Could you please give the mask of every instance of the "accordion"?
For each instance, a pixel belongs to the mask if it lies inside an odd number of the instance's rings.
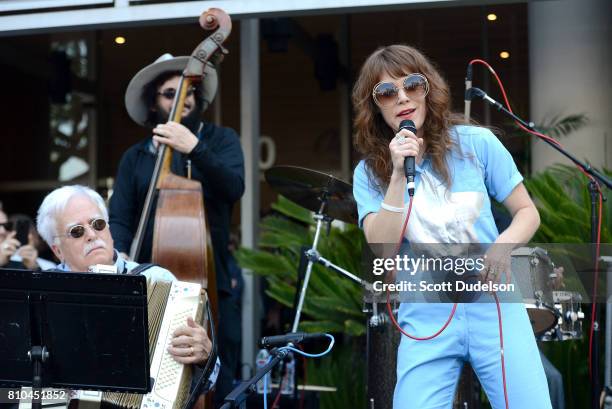
[[[151,364],[150,369],[150,376],[153,380],[152,390],[146,395],[127,393],[88,391],[68,391],[66,404],[69,409],[179,409],[183,407],[189,396],[192,374],[191,366],[176,362],[167,350],[174,332],[177,328],[186,324],[188,317],[192,317],[196,322],[201,322],[204,310],[205,298],[199,284],[177,281],[170,282],[160,281],[153,281],[148,284],[147,300],[148,308],[149,343]],[[20,403],[19,409],[26,409],[30,407],[29,403]],[[58,407],[57,402],[52,405],[50,401],[48,406]],[[43,400],[43,406],[47,405]]]

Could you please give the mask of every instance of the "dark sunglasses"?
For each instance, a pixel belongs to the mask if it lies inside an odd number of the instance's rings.
[[[176,95],[177,90],[173,88],[169,88],[157,93],[157,95],[163,96],[164,98],[169,99],[174,99]],[[192,86],[192,87],[188,88],[186,94],[187,98],[195,94],[196,88]]]
[[[75,225],[70,228],[67,233],[66,237],[71,237],[77,239],[83,237],[85,233],[86,226],[78,224],[80,225]],[[98,218],[90,220],[89,224],[93,230],[97,231],[101,231],[105,229],[107,225],[106,219]]]
[[[399,103],[399,89],[394,82],[380,82],[374,86],[372,94],[375,103],[380,107],[389,107]],[[422,74],[416,72],[405,77],[402,82],[405,94],[411,99],[418,99],[427,95],[429,91],[429,86],[427,78]]]

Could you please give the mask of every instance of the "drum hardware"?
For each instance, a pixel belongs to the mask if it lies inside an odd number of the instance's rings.
[[[314,263],[318,263],[351,279],[361,285],[366,289],[371,288],[371,284],[326,259],[319,254],[317,248],[323,223],[327,223],[328,235],[332,220],[337,219],[355,225],[357,221],[357,209],[352,193],[352,186],[332,175],[296,166],[277,166],[265,171],[266,181],[279,193],[303,207],[315,212],[313,217],[317,224],[313,241],[311,248],[304,252],[308,262],[302,286],[300,290],[296,311],[292,327],[292,333],[297,331],[307,289]]]
[[[364,303],[364,312],[368,314],[366,332],[367,386],[366,390],[369,409],[392,408],[394,390],[396,382],[396,367],[397,353],[401,337],[400,333],[394,330],[386,309],[386,302],[378,302],[374,301]],[[397,311],[397,303],[392,300],[394,313]]]
[[[585,316],[581,308],[582,297],[578,292],[562,291],[553,291],[554,306],[557,319],[556,325],[551,329],[545,332],[541,335],[540,340],[545,341],[560,341],[582,339],[582,321]]]
[[[274,190],[303,207],[317,213],[325,214],[331,219],[340,220],[352,224],[357,224],[357,208],[352,193],[352,185],[337,178],[332,175],[296,166],[277,166],[265,171],[265,178]],[[326,205],[321,209],[322,204]]]
[[[372,285],[366,281],[360,278],[346,270],[336,265],[327,259],[321,256],[319,252],[313,248],[312,248],[304,252],[308,260],[314,263],[318,263],[343,275],[363,286],[366,290],[372,287]]]
[[[381,313],[382,314],[378,314],[372,315],[368,321],[369,327],[373,328],[377,328],[381,327],[385,325],[389,322],[389,318],[387,314]]]
[[[367,329],[370,330],[383,331],[385,326],[386,326],[391,322],[388,315],[384,308],[384,304],[381,304],[381,310],[379,310],[379,303],[373,302],[369,308],[367,304],[364,304],[363,312],[370,315],[367,321]]]
[[[327,195],[323,195],[321,209],[314,217],[317,222],[317,226],[313,243],[311,248],[304,253],[308,260],[304,281],[300,292],[298,304],[292,328],[292,332],[296,332],[298,327],[308,285],[314,263],[318,263],[351,279],[366,288],[371,287],[371,284],[338,266],[321,256],[316,249],[320,235],[322,220],[328,219],[326,215],[322,214],[322,212],[326,205],[326,199]]]
[[[582,338],[582,321],[584,317],[581,307],[582,297],[579,293],[570,291],[553,291],[554,283],[558,276],[554,270],[555,266],[546,251],[541,248],[520,247],[512,251],[512,270],[523,296],[523,300],[535,333],[541,341],[572,340]]]
[[[558,320],[558,315],[554,305],[552,290],[552,278],[557,276],[554,272],[554,266],[545,249],[539,248],[519,247],[512,252],[512,271],[522,295],[524,303],[534,330],[535,335],[541,335],[555,327]]]
[[[453,403],[453,409],[481,409],[480,397],[482,389],[473,369],[469,363],[465,362],[460,374]]]
[[[399,341],[399,333],[390,330],[389,319],[383,307],[386,300],[379,294],[373,294],[372,284],[339,267],[320,255],[317,248],[323,222],[330,224],[334,218],[352,224],[357,224],[357,207],[352,195],[352,186],[330,175],[300,167],[288,166],[280,166],[269,169],[265,174],[266,180],[276,191],[294,202],[314,212],[313,216],[317,223],[312,246],[303,253],[308,262],[297,305],[292,331],[296,331],[298,326],[305,295],[314,263],[318,263],[345,276],[361,285],[365,290],[363,313],[371,313],[366,325],[368,378],[367,406],[371,409],[378,407],[390,407],[395,383],[395,371],[389,369],[395,367],[395,357]],[[380,358],[389,356],[389,360]]]

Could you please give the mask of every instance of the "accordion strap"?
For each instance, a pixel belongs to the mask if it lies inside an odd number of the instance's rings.
[[[143,263],[141,264],[140,264],[130,271],[127,271],[123,274],[133,275],[137,275],[155,266],[159,266],[158,264],[152,263]]]

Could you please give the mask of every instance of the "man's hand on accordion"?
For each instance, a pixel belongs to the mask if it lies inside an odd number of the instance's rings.
[[[187,320],[187,325],[177,328],[174,332],[171,344],[168,348],[168,352],[172,355],[177,362],[185,364],[200,364],[206,361],[212,348],[212,344],[205,329],[189,317]]]

